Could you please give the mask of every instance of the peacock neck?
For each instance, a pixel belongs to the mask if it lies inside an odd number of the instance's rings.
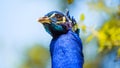
[[[63,35],[73,32],[72,29],[69,29],[68,31],[61,33],[57,32],[55,34],[54,32],[52,36],[54,40],[55,39],[56,39]]]

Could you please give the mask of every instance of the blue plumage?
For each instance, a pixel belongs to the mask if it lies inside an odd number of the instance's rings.
[[[50,49],[52,62],[52,68],[83,68],[83,62],[84,62],[82,50],[82,43],[78,35],[70,30],[69,29],[68,33],[62,35],[58,38],[53,38],[50,45]]]
[[[66,15],[65,15],[60,12],[56,11],[53,11],[49,13],[45,15],[46,16],[39,20],[39,22],[41,22],[43,24],[46,30],[53,38],[50,45],[51,60],[52,62],[52,68],[83,68],[84,59],[82,49],[82,43],[80,38],[79,37],[79,30],[78,28],[74,30],[73,29],[73,28],[76,24],[76,22],[74,18],[72,17],[71,19],[70,16],[68,13],[68,11]]]

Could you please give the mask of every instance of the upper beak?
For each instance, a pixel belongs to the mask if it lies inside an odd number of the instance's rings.
[[[42,17],[38,19],[38,23],[39,22],[43,24],[44,23],[48,23],[49,25],[51,21],[49,17]]]

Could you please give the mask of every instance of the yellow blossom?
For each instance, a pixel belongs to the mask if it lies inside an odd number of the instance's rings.
[[[85,17],[85,15],[83,14],[80,15],[80,20],[83,21],[84,21]]]
[[[68,4],[72,4],[74,0],[67,0]]]

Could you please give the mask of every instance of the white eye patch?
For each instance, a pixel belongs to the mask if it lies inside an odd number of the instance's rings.
[[[56,24],[58,24],[66,22],[66,18],[63,16],[61,20],[56,22]],[[56,13],[54,13],[48,18],[52,18],[56,16]]]
[[[66,22],[66,18],[64,16],[62,21],[65,22]]]
[[[55,22],[58,24],[67,22],[66,21],[66,18],[64,17],[62,17],[62,21]]]

